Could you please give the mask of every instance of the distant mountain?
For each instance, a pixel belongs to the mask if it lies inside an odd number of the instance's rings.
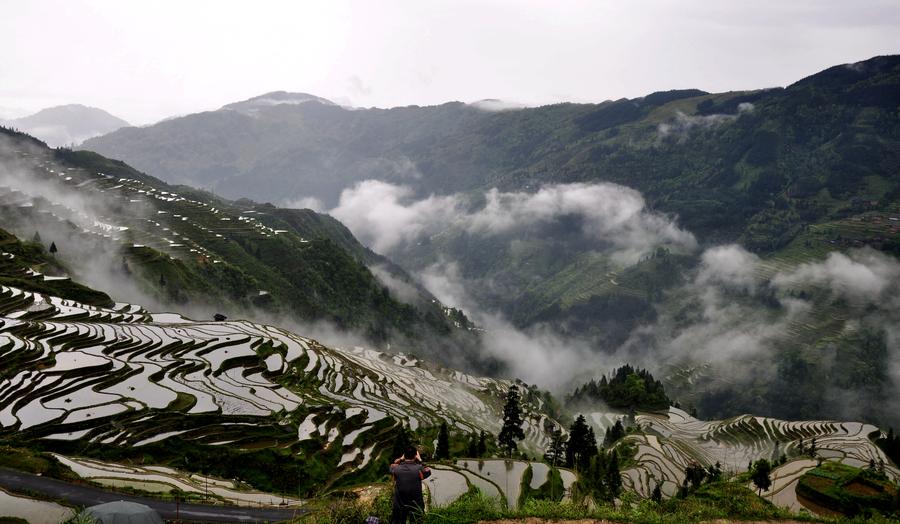
[[[44,109],[32,115],[5,121],[4,125],[30,134],[42,140],[52,147],[76,145],[87,139],[105,134],[130,125],[129,123],[101,109],[77,104],[68,104]]]
[[[336,105],[327,99],[304,93],[293,93],[282,91],[277,91],[268,93],[239,102],[228,104],[222,107],[221,110],[230,110],[239,112],[250,115],[256,114],[261,109],[281,105],[298,105],[312,102],[327,105]]]

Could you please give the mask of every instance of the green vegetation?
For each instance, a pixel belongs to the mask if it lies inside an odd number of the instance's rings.
[[[600,402],[613,409],[639,410],[648,411],[667,409],[671,403],[661,382],[657,380],[646,370],[626,365],[613,371],[609,378],[602,376],[599,382],[593,380],[577,388],[567,399],[567,404],[571,406],[583,403]]]
[[[518,507],[522,507],[531,500],[546,500],[556,502],[561,502],[565,494],[564,484],[561,476],[557,468],[551,468],[548,472],[547,481],[536,489],[532,489],[530,485],[533,475],[532,465],[529,465],[522,477],[521,486],[521,490]]]
[[[27,274],[27,270],[33,270],[47,275],[68,274],[68,269],[54,257],[50,256],[45,247],[41,244],[39,235],[35,233],[36,242],[23,242],[5,230],[0,229],[0,251],[11,254],[14,258],[0,257],[0,284],[26,290],[78,301],[86,304],[100,306],[111,306],[113,302],[108,295],[67,279],[53,280],[45,280],[40,277],[32,277]]]
[[[717,519],[739,520],[812,520],[791,515],[760,498],[746,487],[732,482],[718,482],[704,485],[686,498],[674,498],[663,502],[623,500],[623,504],[616,507],[604,503],[592,509],[585,505],[547,500],[529,499],[518,509],[512,510],[501,507],[497,500],[485,496],[475,488],[447,507],[432,509],[424,515],[424,524],[441,523],[462,524],[506,519],[515,520],[531,517],[550,520],[605,519],[609,521],[652,524],[695,523]],[[298,523],[330,524],[360,522],[370,515],[380,517],[384,523],[390,520],[390,497],[383,494],[372,501],[335,500],[325,504],[326,511],[314,511],[298,520]]]
[[[41,214],[37,211],[53,210],[54,203],[37,198],[32,211],[23,212],[16,206],[0,206],[0,219],[21,237],[42,236],[32,225],[45,223],[69,232],[67,238],[43,238],[50,255],[45,257],[48,270],[90,252],[113,253],[113,276],[134,282],[151,298],[176,310],[195,305],[207,310],[215,304],[226,316],[313,322],[326,321],[340,329],[353,331],[377,346],[391,345],[395,350],[421,353],[450,365],[491,365],[475,351],[478,341],[463,313],[442,305],[397,266],[361,245],[342,224],[330,217],[307,210],[280,209],[246,200],[232,202],[192,188],[168,185],[125,164],[91,152],[63,149],[51,150],[19,133],[0,128],[0,138],[11,147],[3,149],[0,160],[32,174],[36,182],[61,183],[51,170],[67,173],[72,187],[60,186],[64,191],[73,190],[107,214],[106,220],[126,228],[119,243],[84,232],[54,213]],[[18,287],[41,291],[72,287],[53,294],[90,303],[112,303],[106,295],[88,296],[89,291],[61,281],[52,283]],[[374,265],[414,291],[399,298],[368,269]],[[11,286],[22,283],[16,280],[6,280]],[[153,220],[144,218],[151,211]]]
[[[511,385],[507,393],[506,402],[503,411],[503,421],[501,430],[498,436],[498,446],[505,451],[506,457],[511,457],[513,453],[518,447],[517,441],[524,439],[525,435],[521,426],[523,422],[519,399],[518,387],[515,385]]]
[[[578,415],[569,429],[569,437],[565,446],[565,465],[570,468],[578,467],[583,470],[589,465],[591,457],[597,454],[596,438],[592,427],[588,426],[583,415]]]
[[[0,466],[30,473],[42,475],[65,480],[77,479],[79,477],[67,467],[62,465],[51,455],[37,452],[31,449],[20,447],[13,447],[6,445],[0,445]]]
[[[885,513],[895,512],[900,516],[897,497],[898,487],[889,481],[885,475],[873,469],[865,470],[851,467],[840,463],[827,461],[802,476],[797,486],[798,496],[828,510],[849,516],[860,514],[870,514],[874,511]]]
[[[768,491],[772,484],[771,475],[772,467],[767,459],[760,459],[753,463],[751,470],[751,479],[754,485],[758,488],[760,495],[762,491]]]

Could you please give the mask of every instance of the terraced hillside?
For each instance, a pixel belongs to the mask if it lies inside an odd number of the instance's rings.
[[[636,466],[622,471],[625,485],[643,496],[649,496],[658,482],[665,496],[675,495],[685,478],[685,468],[692,463],[710,466],[718,462],[726,473],[745,472],[749,462],[764,458],[770,460],[785,455],[790,461],[772,471],[773,485],[766,496],[778,504],[793,510],[801,509],[795,495],[796,482],[803,473],[815,467],[816,463],[799,450],[803,445],[807,451],[815,438],[816,457],[857,467],[867,467],[871,461],[885,465],[885,473],[895,482],[900,481],[900,472],[873,442],[873,437],[882,434],[876,426],[854,422],[818,421],[795,422],[745,415],[722,421],[704,421],[696,419],[679,409],[670,408],[668,412],[637,415],[636,422],[645,433],[626,436],[624,441],[637,447]]]
[[[464,317],[441,304],[392,263],[365,248],[335,219],[306,210],[283,210],[249,201],[231,202],[186,187],[174,188],[121,164],[92,153],[50,149],[27,136],[0,129],[0,219],[5,227],[22,238],[40,238],[46,248],[55,244],[58,259],[90,286],[115,292],[121,300],[148,302],[158,307],[176,307],[207,318],[215,312],[261,318],[285,317],[305,321],[325,321],[340,329],[352,330],[373,343],[401,348],[425,348],[431,357],[460,366],[480,360],[470,349],[477,344]],[[404,302],[368,269],[377,265],[381,277],[404,287]]]
[[[198,322],[173,314],[153,314],[136,305],[93,306],[6,286],[0,288],[0,423],[0,435],[6,441],[39,445],[62,453],[121,458],[151,456],[168,465],[210,468],[220,476],[253,482],[251,461],[268,452],[280,458],[260,487],[296,490],[298,468],[316,468],[299,481],[305,489],[322,489],[349,474],[356,480],[383,475],[394,438],[402,423],[415,431],[448,422],[456,435],[499,430],[503,399],[512,382],[476,377],[429,364],[414,357],[359,348],[330,348],[285,330],[248,321]],[[545,414],[539,396],[527,406],[525,450],[536,455],[548,445],[547,430],[557,424]]]

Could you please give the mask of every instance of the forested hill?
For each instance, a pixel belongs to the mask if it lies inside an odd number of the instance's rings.
[[[53,257],[70,268],[77,278],[121,301],[136,300],[208,318],[214,313],[297,323],[322,322],[372,343],[428,353],[431,358],[460,365],[478,362],[472,332],[450,319],[446,309],[391,262],[360,245],[342,224],[330,217],[307,210],[284,210],[246,200],[232,202],[192,188],[170,186],[125,164],[88,151],[52,150],[30,136],[0,128],[0,218],[5,228],[48,249],[52,242],[58,252]],[[402,299],[386,285],[403,287]],[[378,268],[380,280],[368,267]]]
[[[497,186],[503,190],[524,189],[555,182],[614,181],[642,191],[654,208],[680,215],[682,223],[703,241],[739,237],[748,248],[765,251],[787,243],[805,224],[843,213],[855,206],[897,197],[900,184],[895,174],[900,162],[900,133],[896,121],[900,82],[900,56],[886,56],[834,67],[783,88],[710,94],[697,90],[665,91],[638,98],[591,104],[560,104],[535,108],[490,112],[478,106],[454,102],[438,106],[351,110],[322,102],[260,106],[251,114],[229,108],[172,119],[146,128],[127,128],[86,142],[84,147],[127,162],[169,181],[188,182],[234,198],[243,196],[278,203],[311,196],[333,205],[342,190],[365,178],[405,184],[423,194],[465,191]]]

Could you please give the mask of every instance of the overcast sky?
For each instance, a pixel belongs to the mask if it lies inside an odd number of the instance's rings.
[[[0,0],[0,29],[4,42],[0,51],[0,110],[35,110],[52,105],[79,103],[100,107],[139,125],[170,116],[211,109],[272,90],[307,92],[359,106],[429,105],[451,100],[472,101],[491,97],[532,105],[564,101],[589,102],[644,95],[652,91],[688,87],[720,91],[785,85],[828,66],[900,52],[900,0],[885,0],[619,1],[506,0],[322,1],[164,1]]]

